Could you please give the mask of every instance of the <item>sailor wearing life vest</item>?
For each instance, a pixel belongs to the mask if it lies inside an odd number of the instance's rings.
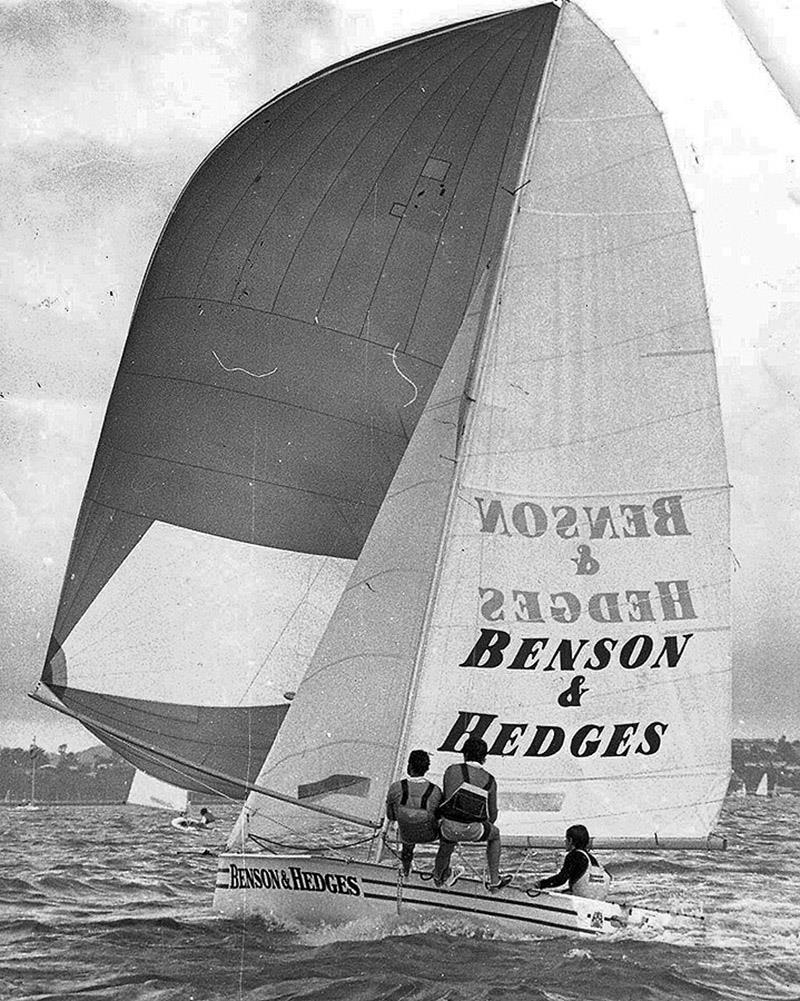
[[[402,842],[401,861],[404,876],[408,876],[411,870],[415,844],[438,841],[439,833],[436,812],[442,800],[442,792],[439,787],[424,778],[430,766],[430,758],[425,750],[411,750],[408,761],[407,777],[391,784],[387,793],[386,815],[389,820],[397,822],[399,835]]]
[[[566,884],[573,895],[605,901],[612,878],[589,851],[590,837],[587,828],[583,825],[573,825],[567,829],[565,839],[566,855],[560,872],[553,876],[538,880],[534,885],[540,889],[560,887]]]
[[[479,738],[469,737],[463,747],[464,763],[449,765],[443,776],[444,798],[439,810],[441,840],[434,866],[434,886],[451,886],[455,879],[449,863],[457,843],[486,841],[489,879],[485,887],[494,892],[512,881],[511,875],[500,877],[499,868],[501,847],[499,830],[495,825],[497,814],[497,786],[494,777],[482,767],[488,752],[487,743]]]

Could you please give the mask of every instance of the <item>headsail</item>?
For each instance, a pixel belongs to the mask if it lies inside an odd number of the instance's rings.
[[[561,834],[568,823],[585,822],[597,837],[705,837],[713,826],[724,796],[730,768],[730,711],[728,491],[713,349],[692,217],[662,119],[617,50],[575,6],[568,4],[560,18],[542,111],[535,132],[497,309],[484,342],[480,380],[459,467],[458,491],[407,745],[429,744],[451,755],[469,732],[486,738],[500,784],[502,827],[507,834]]]
[[[552,9],[537,14],[485,18],[396,43],[318,74],[266,105],[233,132],[201,166],[181,197],[156,248],[139,299],[82,505],[42,681],[64,705],[139,767],[204,792],[210,783],[204,773],[168,766],[177,757],[250,781],[255,777],[379,508],[482,273],[497,253],[513,202],[502,186],[518,175],[532,93],[552,31]]]
[[[730,669],[728,611],[728,489],[712,343],[692,217],[661,117],[614,46],[577,8],[568,3],[560,16],[539,114],[529,120],[530,145],[497,285],[470,337],[480,346],[476,385],[466,393],[467,420],[448,482],[422,419],[261,778],[262,784],[342,807],[376,820],[393,756],[395,770],[415,745],[433,750],[437,773],[455,759],[468,732],[485,737],[501,791],[501,828],[506,835],[562,836],[568,823],[585,822],[599,839],[705,838],[716,820],[730,770]],[[262,800],[250,797],[248,832],[265,835],[303,822],[287,807],[261,812]],[[408,551],[419,574],[405,587],[391,586]],[[357,665],[351,684],[337,695],[332,664]],[[421,484],[426,461],[435,496],[407,489],[410,470]],[[459,338],[448,363],[458,368]]]

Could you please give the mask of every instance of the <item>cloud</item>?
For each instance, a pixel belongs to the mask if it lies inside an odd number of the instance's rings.
[[[0,425],[0,502],[7,517],[0,520],[0,543],[12,561],[15,557],[21,565],[51,565],[56,558],[64,559],[100,429],[101,411],[94,401],[80,400],[13,398],[0,399],[2,418]]]
[[[0,33],[10,40],[4,63],[5,114],[2,123],[7,141],[55,140],[74,132],[151,152],[160,150],[178,133],[205,141],[210,133],[219,138],[280,88],[286,74],[295,74],[320,39],[333,37],[329,3],[150,3],[49,2],[20,4],[0,12]]]

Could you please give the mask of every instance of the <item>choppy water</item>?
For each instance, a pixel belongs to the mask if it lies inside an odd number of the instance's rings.
[[[615,875],[615,895],[662,905],[704,906],[707,927],[703,933],[654,939],[625,934],[611,941],[495,937],[431,923],[382,937],[375,928],[288,931],[262,923],[223,920],[210,913],[216,858],[201,854],[200,841],[175,832],[159,813],[130,807],[50,808],[35,812],[0,809],[0,998],[20,1000],[68,998],[149,1001],[320,999],[415,1001],[572,1001],[706,999],[784,1001],[800,998],[800,798],[730,800],[720,823],[732,842],[727,854],[602,855]],[[542,852],[535,860],[540,872],[552,871],[554,852]],[[227,830],[224,816],[211,844]]]

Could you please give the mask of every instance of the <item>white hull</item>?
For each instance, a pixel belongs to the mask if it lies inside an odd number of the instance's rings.
[[[670,928],[699,927],[702,919],[544,891],[532,896],[512,885],[495,894],[489,893],[478,880],[462,878],[450,889],[438,888],[415,872],[405,880],[399,893],[396,868],[374,863],[296,855],[275,856],[264,854],[224,853],[219,859],[213,909],[228,917],[269,916],[282,923],[301,926],[340,925],[366,919],[389,925],[399,920],[406,924],[415,918],[452,921],[454,925],[490,928],[512,934],[595,937],[613,934],[627,927]]]

